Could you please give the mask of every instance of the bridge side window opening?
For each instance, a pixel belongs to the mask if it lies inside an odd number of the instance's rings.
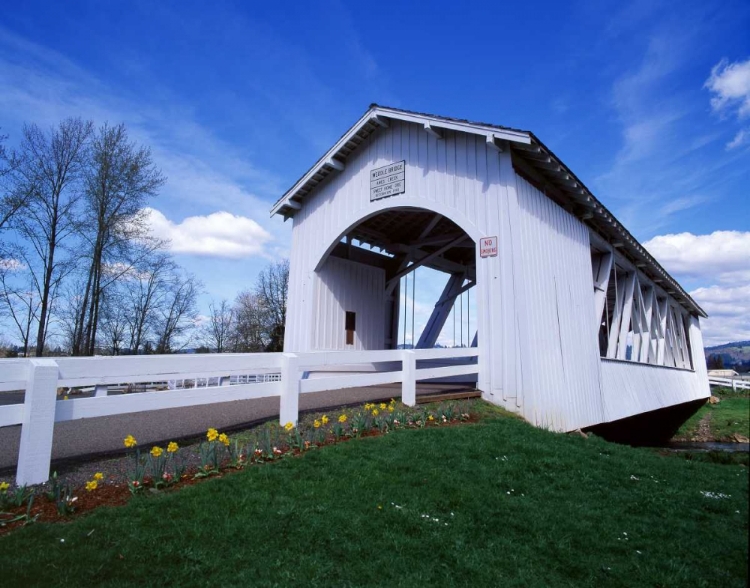
[[[670,297],[632,267],[623,267],[618,260],[606,259],[607,252],[592,250],[592,264],[596,310],[601,313],[598,317],[597,335],[601,357],[693,370],[689,336],[690,328],[690,315]]]
[[[347,345],[354,345],[354,336],[356,329],[356,313],[352,311],[345,311],[345,320],[346,342]]]

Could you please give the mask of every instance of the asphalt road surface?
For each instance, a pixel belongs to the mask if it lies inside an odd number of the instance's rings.
[[[279,416],[279,397],[237,401],[182,408],[168,409],[55,423],[52,453],[53,462],[123,451],[123,438],[129,434],[134,434],[140,445],[144,446],[170,440],[177,440],[200,436],[210,427],[225,431],[238,428]],[[382,399],[400,398],[402,388],[398,385],[364,387],[305,394],[300,396],[300,411],[318,410]],[[21,429],[20,425],[0,428],[0,470],[14,468],[17,462]],[[450,384],[417,384],[417,395],[470,390],[474,387]],[[12,399],[4,393],[3,405]],[[21,394],[12,403],[24,401]]]

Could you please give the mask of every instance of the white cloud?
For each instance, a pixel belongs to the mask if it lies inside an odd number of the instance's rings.
[[[690,294],[707,313],[710,318],[702,320],[702,331],[705,345],[710,346],[735,341],[750,340],[750,283],[742,285],[726,287],[715,285],[694,290]]]
[[[717,231],[706,235],[695,235],[689,232],[657,236],[643,244],[668,271],[677,275],[713,279],[722,281],[733,280],[750,280],[750,232],[730,231]]]
[[[750,232],[730,231],[717,231],[710,234],[700,235],[685,233],[658,236],[643,244],[664,267],[679,278],[686,277],[698,278],[714,285],[694,289],[690,294],[709,316],[701,321],[705,346],[709,346],[734,341],[750,339]]]
[[[731,150],[741,146],[746,143],[750,141],[750,129],[740,129],[732,140],[726,144],[726,149]]]
[[[621,144],[608,168],[602,168],[590,183],[595,192],[599,194],[622,222],[636,235],[651,235],[662,232],[674,222],[677,216],[717,198],[717,183],[709,181],[717,174],[716,165],[725,165],[728,158],[722,150],[720,159],[712,145],[721,137],[705,112],[704,103],[694,97],[693,87],[688,91],[683,88],[680,74],[690,65],[695,53],[696,39],[701,37],[700,27],[676,27],[655,25],[638,37],[648,39],[647,44],[635,43],[626,58],[618,62],[611,90],[611,105],[622,130]],[[731,176],[725,172],[721,177],[727,181]]]
[[[147,209],[152,234],[157,237],[169,240],[171,252],[204,256],[236,259],[259,255],[264,255],[264,246],[272,240],[271,234],[251,218],[237,215],[224,211],[219,211],[203,216],[190,216],[178,223],[169,219],[157,209]]]
[[[694,196],[679,197],[663,205],[660,210],[660,215],[666,216],[689,209],[704,203],[710,199],[701,195],[692,195]]]
[[[739,61],[730,63],[725,58],[712,68],[711,74],[705,85],[714,95],[711,99],[711,105],[714,111],[723,114],[730,112],[736,109],[736,113],[739,118],[750,116],[750,57],[745,61]]]
[[[20,271],[27,267],[23,262],[17,259],[13,258],[6,258],[4,259],[0,259],[0,270],[5,271],[11,272]]]

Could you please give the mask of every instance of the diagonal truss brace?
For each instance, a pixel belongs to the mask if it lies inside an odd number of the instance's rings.
[[[435,306],[427,323],[416,345],[417,348],[433,348],[441,332],[458,296],[475,285],[475,282],[470,282],[464,286],[465,276],[459,273],[453,273],[450,277],[438,301]]]

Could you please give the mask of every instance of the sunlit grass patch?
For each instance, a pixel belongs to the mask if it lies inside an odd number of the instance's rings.
[[[102,509],[65,525],[35,524],[0,539],[0,567],[8,585],[198,585],[413,586],[417,584],[491,586],[745,586],[747,578],[747,468],[663,458],[648,450],[615,445],[596,438],[554,434],[534,428],[517,419],[499,418],[462,426],[412,428],[323,447],[295,458],[267,463],[174,492],[138,496],[123,508]]]

